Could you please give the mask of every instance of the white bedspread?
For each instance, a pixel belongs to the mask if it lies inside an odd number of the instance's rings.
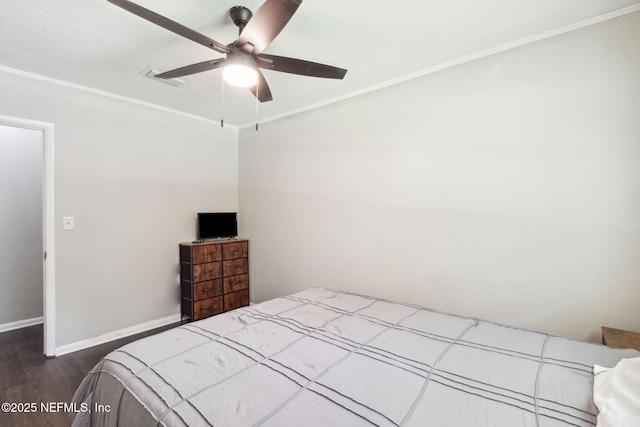
[[[87,411],[79,411],[72,419],[74,426],[248,426],[253,425],[276,426],[476,426],[497,427],[532,426],[595,426],[598,411],[593,402],[593,364],[612,368],[620,359],[640,356],[634,350],[617,350],[594,344],[579,342],[469,318],[454,316],[407,304],[400,304],[360,295],[315,288],[198,321],[131,343],[107,355],[85,378],[73,401]],[[110,411],[92,411],[97,403]]]

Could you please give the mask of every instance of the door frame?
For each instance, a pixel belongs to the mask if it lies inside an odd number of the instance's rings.
[[[54,164],[55,154],[55,127],[53,123],[2,115],[0,115],[0,125],[43,131],[43,153],[44,159],[43,168],[43,301],[44,332],[43,337],[43,352],[46,357],[55,357],[56,353],[55,338],[55,308],[55,266],[55,174]]]

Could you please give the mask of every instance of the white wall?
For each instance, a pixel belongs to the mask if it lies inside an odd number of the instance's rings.
[[[170,316],[179,316],[179,285],[178,242],[195,239],[195,213],[199,211],[237,209],[237,130],[79,90],[11,74],[0,72],[0,114],[55,123],[56,136],[55,166],[56,246],[56,347],[66,346],[118,330]],[[75,216],[76,231],[62,231],[63,216]]]
[[[240,132],[240,211],[243,237],[251,239],[251,292],[254,302],[313,286],[325,286],[380,296],[581,339],[599,340],[599,325],[640,330],[640,25],[640,13],[635,13],[309,112]]]
[[[0,126],[0,310],[0,326],[11,323],[36,319],[43,315],[43,182],[43,140],[41,131],[4,126]]]

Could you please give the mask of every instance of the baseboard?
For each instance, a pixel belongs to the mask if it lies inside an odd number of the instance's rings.
[[[2,324],[0,324],[0,333],[27,327],[45,323],[44,322],[44,317],[38,317],[36,318],[28,319]]]
[[[181,315],[178,314],[173,315],[118,330],[92,338],[64,345],[56,348],[56,356],[70,353],[129,336],[164,326],[181,321]]]

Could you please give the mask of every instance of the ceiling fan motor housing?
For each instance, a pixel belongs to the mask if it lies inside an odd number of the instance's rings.
[[[251,18],[253,16],[251,11],[247,8],[243,6],[235,6],[230,9],[229,14],[231,18],[235,25],[239,27],[241,31]]]

